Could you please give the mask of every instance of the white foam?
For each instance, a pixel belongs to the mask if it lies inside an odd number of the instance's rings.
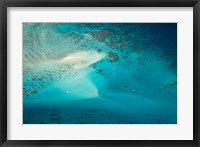
[[[79,51],[81,52],[77,52],[70,54],[64,58],[60,60],[59,59],[59,63],[66,64],[70,64],[75,69],[81,69],[87,67],[92,64],[96,62],[97,62],[105,57],[105,54],[104,53],[100,53],[96,51]]]

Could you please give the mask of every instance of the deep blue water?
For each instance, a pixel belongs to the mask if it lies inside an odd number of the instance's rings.
[[[26,124],[176,124],[177,122],[177,23],[23,23],[23,123]]]

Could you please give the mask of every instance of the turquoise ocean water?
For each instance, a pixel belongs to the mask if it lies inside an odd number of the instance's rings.
[[[177,122],[177,23],[23,23],[23,123],[26,124],[176,124]]]

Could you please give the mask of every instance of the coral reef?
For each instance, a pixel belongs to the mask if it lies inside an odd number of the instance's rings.
[[[177,26],[173,23],[75,23],[23,23],[23,120],[24,124],[161,124],[177,124]]]

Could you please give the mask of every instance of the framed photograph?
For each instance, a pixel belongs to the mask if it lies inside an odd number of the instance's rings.
[[[1,130],[0,143],[2,147],[32,146],[36,147],[47,146],[78,146],[139,146],[143,147],[154,146],[169,147],[173,146],[190,147],[199,146],[199,114],[200,108],[198,88],[199,82],[199,67],[200,4],[199,0],[166,0],[162,1],[156,0],[129,0],[125,1],[117,0],[100,1],[84,0],[43,0],[3,0],[0,4],[1,13],[0,17],[1,43],[0,62],[1,74],[0,101],[1,105],[0,114],[0,126]]]

